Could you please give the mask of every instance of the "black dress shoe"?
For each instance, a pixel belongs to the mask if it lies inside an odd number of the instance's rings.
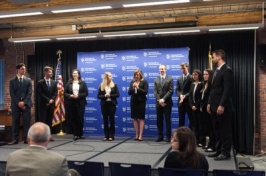
[[[9,141],[8,145],[13,145],[18,144],[18,141],[14,140],[10,142]]]
[[[206,155],[209,157],[214,157],[212,158],[217,157],[222,153],[219,153],[215,152],[217,153]]]
[[[230,155],[226,155],[220,154],[220,155],[214,158],[214,160],[219,161],[223,160],[227,160],[230,159]]]
[[[24,140],[24,144],[28,144],[28,141],[26,140]]]
[[[165,138],[167,139],[164,141],[169,142],[171,141],[170,138]]]
[[[160,142],[163,141],[163,138],[159,137],[160,138],[157,138],[156,142]]]

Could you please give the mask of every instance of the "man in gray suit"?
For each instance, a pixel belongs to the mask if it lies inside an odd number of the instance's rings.
[[[29,147],[22,149],[16,151],[9,154],[6,167],[6,176],[69,176],[74,172],[68,170],[67,162],[66,157],[58,153],[46,149],[51,137],[51,134],[49,126],[41,122],[37,122],[31,126],[28,132],[28,139]]]
[[[160,76],[157,77],[154,82],[154,93],[156,100],[156,107],[157,121],[158,135],[158,139],[155,141],[158,142],[163,141],[163,118],[165,115],[166,129],[166,142],[170,142],[171,138],[171,116],[172,108],[173,102],[172,104],[173,84],[173,78],[165,74],[167,69],[166,65],[162,64],[159,67]]]
[[[23,117],[24,141],[25,145],[27,142],[27,136],[28,130],[30,126],[30,115],[32,104],[31,98],[32,92],[32,86],[31,79],[25,76],[26,71],[26,67],[24,63],[20,63],[16,66],[17,72],[17,73],[16,77],[11,80],[9,89],[10,91],[11,101],[12,123],[12,135],[13,141],[7,144],[11,145],[18,144],[19,140],[19,134],[20,116],[22,112]]]

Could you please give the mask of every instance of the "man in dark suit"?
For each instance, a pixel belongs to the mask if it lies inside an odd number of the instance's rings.
[[[37,176],[35,175],[42,176],[72,176],[72,173],[75,173],[75,175],[80,175],[77,171],[73,169],[69,170],[68,167],[66,157],[60,154],[47,149],[48,144],[51,136],[51,134],[49,126],[41,122],[37,122],[31,126],[28,132],[28,139],[29,147],[25,148],[15,151],[9,154],[7,161],[6,170],[6,176]]]
[[[23,124],[24,134],[23,139],[24,137],[24,143],[27,143],[27,136],[28,130],[30,126],[30,119],[31,115],[30,115],[32,104],[31,98],[32,92],[32,86],[31,79],[25,76],[26,71],[26,67],[24,63],[20,63],[16,66],[17,72],[17,76],[10,81],[10,85],[9,87],[11,99],[11,103],[12,123],[12,136],[13,140],[9,143],[7,144],[11,145],[18,144],[19,140],[19,134],[20,116],[22,112],[23,118]]]
[[[232,143],[232,119],[233,105],[232,101],[233,83],[233,73],[230,67],[228,67],[225,63],[226,54],[223,50],[219,49],[212,53],[212,61],[217,67],[213,77],[212,86],[207,107],[207,111],[211,114],[212,118],[212,122],[215,130],[217,140],[216,147],[216,153],[207,156],[214,157],[214,160],[223,160],[230,159],[230,155]]]
[[[192,110],[189,103],[189,95],[190,87],[192,83],[193,82],[192,77],[189,73],[188,68],[189,70],[189,66],[188,63],[184,62],[180,64],[180,67],[182,72],[182,76],[179,77],[177,81],[176,91],[178,98],[178,102],[179,120],[179,127],[184,126],[185,124],[185,116],[187,113],[189,121],[189,125],[190,129],[194,131],[194,122],[192,114]]]
[[[55,107],[55,99],[57,95],[57,86],[56,81],[50,78],[53,76],[53,70],[51,67],[47,66],[45,66],[44,69],[44,78],[38,81],[37,86],[37,90],[39,98],[39,117],[38,121],[42,122],[46,124],[51,128],[52,126],[52,120]]]
[[[165,74],[167,69],[166,65],[162,64],[159,67],[160,76],[157,77],[154,82],[154,93],[156,101],[156,107],[157,121],[158,135],[158,139],[155,141],[158,142],[163,141],[163,118],[165,115],[166,129],[166,142],[170,142],[171,134],[171,118],[172,106],[173,82],[173,78]]]

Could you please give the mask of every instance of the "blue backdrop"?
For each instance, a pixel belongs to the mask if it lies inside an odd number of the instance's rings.
[[[159,76],[159,64],[166,64],[168,69],[166,73],[174,78],[174,89],[175,91],[177,78],[182,75],[180,68],[180,62],[188,62],[189,54],[189,48],[186,47],[182,48],[165,48],[151,49],[133,50],[89,52],[81,52],[77,54],[77,67],[81,72],[81,77],[87,84],[89,91],[89,95],[87,98],[87,104],[84,117],[84,135],[103,135],[103,128],[100,104],[100,100],[97,97],[98,88],[102,80],[103,73],[107,71],[112,73],[114,83],[118,85],[120,96],[118,99],[117,112],[116,110],[115,122],[116,130],[115,135],[122,136],[130,136],[135,135],[132,121],[130,115],[130,97],[127,92],[131,81],[133,78],[133,72],[137,69],[142,69],[145,78],[149,84],[149,90],[147,95],[147,99],[144,136],[157,136],[155,100],[153,90],[155,77]],[[175,92],[173,94],[173,101],[174,105],[172,109],[172,129],[176,129],[178,126],[178,119],[177,96]]]

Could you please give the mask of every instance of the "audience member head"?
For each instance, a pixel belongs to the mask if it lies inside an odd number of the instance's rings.
[[[167,70],[167,66],[165,64],[161,64],[159,67],[159,71],[161,76],[164,76],[165,75]]]
[[[196,69],[194,71],[193,69],[192,75],[193,79],[195,82],[199,82],[202,81],[202,74],[200,70]]]
[[[180,64],[180,68],[183,74],[186,75],[190,72],[188,72],[189,68],[189,64],[185,62],[183,62]]]
[[[197,143],[196,140],[194,133],[190,128],[183,126],[178,128],[173,132],[173,137],[171,141],[172,149],[175,150],[189,154],[192,154],[196,152]]]
[[[28,132],[28,143],[31,145],[40,145],[46,147],[47,147],[49,140],[50,142],[51,134],[49,126],[41,122],[37,122],[31,126]]]
[[[144,79],[142,71],[140,69],[136,69],[138,70],[134,71],[133,78],[134,79],[137,81],[143,80]]]

